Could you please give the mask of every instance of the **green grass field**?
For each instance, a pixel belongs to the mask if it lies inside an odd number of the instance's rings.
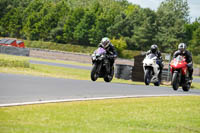
[[[78,102],[54,103],[50,104],[32,105],[24,106],[8,107],[0,108],[0,132],[3,133],[200,133],[200,96],[181,96],[179,97],[163,97],[141,98],[136,98],[105,100]]]

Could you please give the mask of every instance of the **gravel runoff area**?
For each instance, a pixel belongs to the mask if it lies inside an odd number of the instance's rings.
[[[84,54],[76,53],[56,51],[48,50],[34,49],[30,49],[30,57],[37,57],[41,58],[63,60],[74,61],[84,63],[89,63],[90,65],[91,61],[91,56],[88,54]],[[130,60],[117,58],[115,63],[118,64],[122,64],[129,65],[133,66],[134,64],[134,60]]]

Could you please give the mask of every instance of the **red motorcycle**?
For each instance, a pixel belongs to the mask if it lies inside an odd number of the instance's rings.
[[[190,87],[191,87],[191,83],[189,79],[189,74],[186,60],[184,56],[180,56],[180,55],[178,56],[171,61],[170,66],[171,69],[170,69],[172,77],[172,79],[171,84],[174,90],[178,90],[179,86],[182,86],[183,91],[189,91]]]

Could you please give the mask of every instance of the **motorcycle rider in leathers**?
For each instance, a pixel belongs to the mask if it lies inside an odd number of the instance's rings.
[[[111,68],[110,66],[111,69],[114,64],[114,62],[117,57],[117,53],[115,49],[115,48],[110,41],[111,40],[107,37],[103,37],[105,38],[102,38],[101,43],[100,41],[99,47],[101,47],[105,49],[106,51],[107,57],[108,55],[108,59],[110,63]]]
[[[187,47],[185,43],[180,43],[178,46],[178,50],[174,53],[173,58],[175,58],[179,55],[184,56],[186,58],[186,62],[189,63],[187,65],[189,74],[190,82],[192,82],[193,67],[192,56],[190,52],[186,50],[186,46]]]
[[[152,53],[153,54],[157,57],[157,63],[159,66],[160,70],[159,77],[161,78],[163,66],[163,62],[162,64],[163,61],[161,53],[158,49],[158,46],[156,44],[152,44],[154,45],[151,45],[151,49],[145,53],[147,54],[145,55],[148,55]]]

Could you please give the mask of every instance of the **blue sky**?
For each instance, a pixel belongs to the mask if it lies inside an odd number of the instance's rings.
[[[159,6],[162,1],[165,1],[163,0],[129,0],[127,1],[131,2],[135,4],[137,4],[144,8],[150,8],[154,10],[156,10]],[[194,18],[200,17],[200,0],[188,0],[188,2],[190,9],[190,13],[191,21],[193,21],[196,19]]]

